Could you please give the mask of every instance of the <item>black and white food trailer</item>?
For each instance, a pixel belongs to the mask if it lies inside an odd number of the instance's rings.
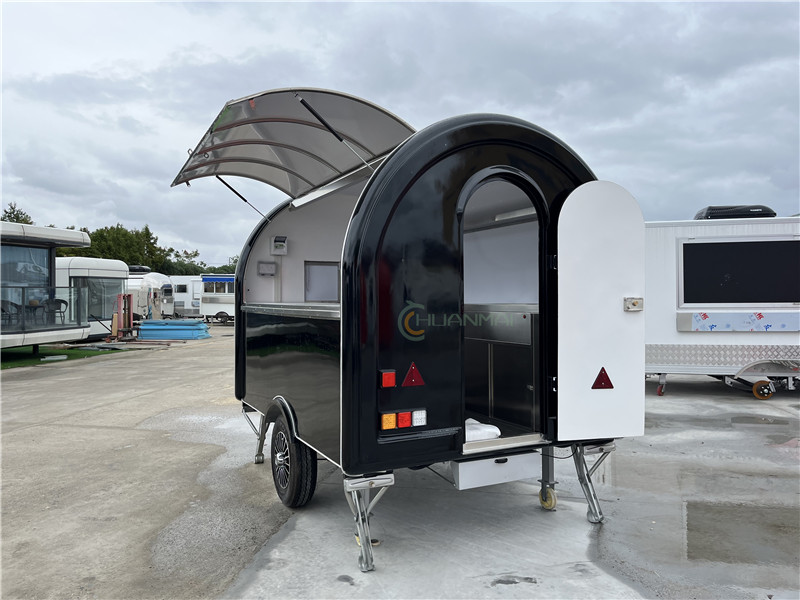
[[[636,200],[620,186],[599,180],[573,150],[547,131],[517,118],[478,113],[447,119],[417,132],[397,117],[370,102],[334,91],[282,88],[228,102],[173,181],[173,186],[202,177],[241,176],[263,181],[290,196],[259,222],[242,249],[236,276],[235,392],[257,437],[256,462],[262,462],[265,436],[273,423],[269,451],[277,496],[289,507],[303,507],[314,495],[318,456],[342,470],[345,495],[353,511],[363,572],[374,567],[368,518],[380,497],[394,482],[394,470],[431,466],[461,490],[540,476],[540,502],[545,509],[555,509],[554,449],[570,446],[592,523],[604,519],[590,477],[619,438],[644,434],[644,223]]]

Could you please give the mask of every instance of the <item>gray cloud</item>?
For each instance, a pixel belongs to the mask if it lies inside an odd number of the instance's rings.
[[[38,222],[95,227],[121,222],[132,228],[148,223],[163,243],[199,250],[206,262],[221,262],[238,253],[258,216],[216,181],[197,182],[189,189],[168,187],[187,155],[226,101],[272,88],[302,86],[339,89],[382,105],[419,129],[445,117],[471,112],[499,112],[515,115],[548,129],[575,149],[600,177],[621,183],[639,199],[647,219],[688,219],[705,204],[766,203],[782,214],[799,213],[800,9],[796,3],[753,3],[322,3],[214,3],[67,5],[76,24],[88,19],[103,40],[86,39],[87,51],[70,62],[72,48],[57,45],[64,29],[37,31],[37,52],[52,53],[53,60],[24,65],[32,47],[9,33],[22,25],[43,27],[47,7],[16,5],[4,14],[3,198],[32,213]],[[263,212],[281,200],[281,193],[244,180],[235,184]],[[132,50],[129,39],[134,33],[142,41]]]

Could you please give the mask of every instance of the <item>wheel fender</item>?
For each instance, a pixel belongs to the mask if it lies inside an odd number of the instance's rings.
[[[276,396],[273,400],[266,413],[267,419],[270,422],[274,422],[278,417],[282,415],[292,433],[296,437],[298,437],[297,419],[294,411],[291,405],[286,399],[281,396]]]
[[[781,358],[777,359],[764,359],[752,362],[744,366],[736,373],[734,377],[793,376],[800,368],[800,361],[793,358]]]

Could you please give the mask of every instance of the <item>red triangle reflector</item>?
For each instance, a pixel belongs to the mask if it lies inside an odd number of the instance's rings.
[[[600,371],[591,389],[613,389],[613,385],[604,367]]]
[[[419,371],[414,362],[413,361],[406,375],[401,387],[421,386],[425,385],[424,381]]]

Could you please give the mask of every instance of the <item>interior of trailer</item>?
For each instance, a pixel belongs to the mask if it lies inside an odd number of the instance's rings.
[[[525,445],[543,441],[537,380],[539,344],[539,220],[531,200],[520,188],[505,180],[495,179],[478,188],[467,201],[463,218],[464,334],[464,394],[465,416],[468,420],[464,454]]]

